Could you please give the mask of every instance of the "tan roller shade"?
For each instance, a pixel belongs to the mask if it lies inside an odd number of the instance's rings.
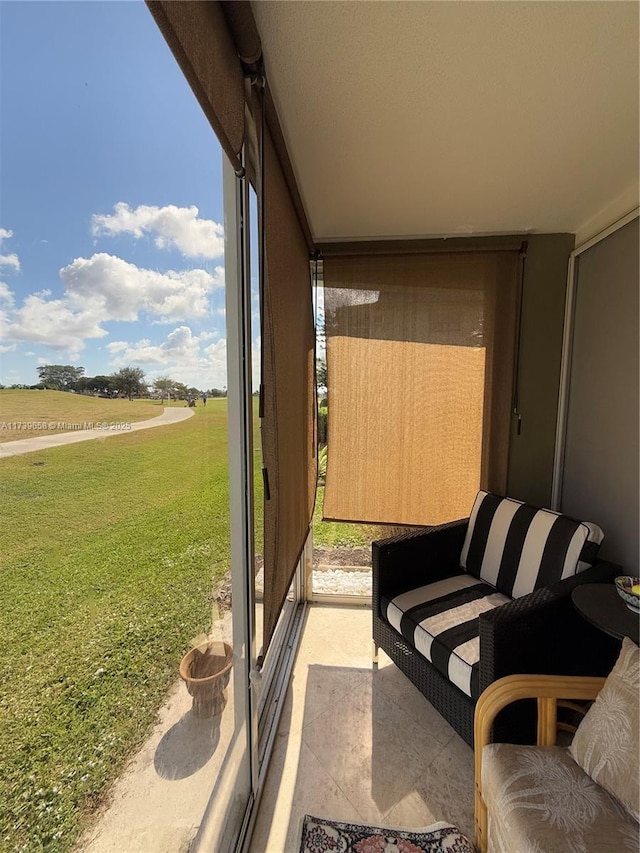
[[[223,149],[232,161],[236,161],[242,147],[244,132],[244,85],[242,68],[219,2],[210,0],[147,0],[147,4],[157,24],[182,70],[220,142]]]
[[[268,130],[264,140],[264,219],[265,253],[263,372],[264,404],[262,427],[263,454],[268,478],[268,492],[265,496],[264,521],[264,629],[263,650],[266,651],[309,531],[314,506],[316,485],[314,331],[312,307],[309,254],[306,241]]]
[[[504,492],[506,483],[518,269],[517,251],[450,254],[331,257],[324,260],[324,291],[327,343],[328,393],[328,466],[323,510],[327,519],[411,525],[433,525],[468,516],[477,489],[482,486]]]
[[[255,183],[264,230],[264,290],[262,296],[262,376],[263,396],[262,447],[267,476],[264,517],[264,548],[265,570],[263,651],[266,652],[309,531],[315,499],[316,475],[315,419],[316,413],[314,351],[315,335],[313,322],[309,258],[313,243],[273,101],[266,89],[264,164],[260,164],[259,143],[255,137],[249,138],[244,154],[248,174]],[[244,143],[245,98],[255,120],[257,136],[263,123],[255,90],[244,79],[239,55],[248,67],[259,61],[261,53],[260,40],[249,2],[195,2],[191,0],[146,0],[151,11],[228,156],[236,161]]]

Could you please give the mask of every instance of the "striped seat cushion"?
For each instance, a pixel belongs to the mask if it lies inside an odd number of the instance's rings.
[[[602,531],[597,525],[579,521],[547,509],[540,509],[516,500],[480,491],[474,503],[461,555],[461,564],[469,573],[494,586],[505,595],[516,598],[575,574],[593,564],[603,537]]]
[[[390,624],[421,654],[428,660],[447,678],[469,696],[477,698],[479,694],[479,615],[509,601],[508,597],[498,592],[492,587],[466,574],[461,574],[403,593],[390,600],[383,598],[381,602],[382,610]]]

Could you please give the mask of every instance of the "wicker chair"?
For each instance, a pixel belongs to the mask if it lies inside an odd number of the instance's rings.
[[[571,592],[577,584],[607,582],[622,573],[620,567],[602,560],[584,571],[479,615],[480,652],[479,687],[481,692],[497,679],[516,673],[539,673],[573,675],[602,676],[610,672],[621,645],[583,620],[571,604]],[[469,519],[429,528],[426,532],[410,533],[372,543],[374,663],[377,659],[377,649],[381,648],[468,744],[473,746],[473,725],[476,700],[463,692],[416,650],[386,619],[381,603],[407,591],[461,573],[460,556]],[[502,712],[496,722],[496,739],[514,743],[535,743],[535,702],[517,704]]]
[[[478,699],[475,716],[475,840],[479,853],[494,851],[530,850],[556,852],[576,849],[592,851],[638,849],[640,830],[635,816],[620,802],[583,771],[566,750],[557,748],[559,740],[567,741],[566,731],[576,732],[576,728],[560,721],[561,709],[572,711],[578,723],[591,703],[607,683],[605,678],[527,675],[512,675],[494,682]],[[526,698],[536,701],[538,710],[536,746],[517,746],[506,744],[491,747],[493,722],[502,709]],[[595,739],[602,738],[601,754],[608,754],[611,746],[601,728],[597,726]],[[627,745],[632,761],[637,759],[637,736]],[[578,817],[578,828],[566,820],[568,811]],[[551,780],[550,784],[540,785],[540,776]],[[565,820],[557,820],[559,808]],[[593,746],[593,730],[589,739]]]

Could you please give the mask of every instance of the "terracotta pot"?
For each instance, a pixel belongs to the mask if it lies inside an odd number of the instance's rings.
[[[195,716],[202,717],[211,717],[222,712],[227,702],[227,687],[230,677],[233,660],[233,651],[229,643],[206,643],[193,649],[184,656],[180,664],[180,676],[185,682],[189,693],[193,698],[192,709]]]

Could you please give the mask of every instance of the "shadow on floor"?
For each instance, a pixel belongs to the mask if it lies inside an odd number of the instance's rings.
[[[377,826],[399,826],[420,830],[441,819],[469,833],[473,827],[473,752],[397,668],[390,664],[381,669],[315,664],[308,664],[303,697],[296,697],[295,673],[280,722],[278,739],[269,769],[268,785],[261,802],[261,818],[254,834],[253,851],[272,853],[298,849],[303,814]],[[293,706],[303,700],[302,712],[294,713]]]
[[[158,775],[167,780],[177,780],[186,778],[201,769],[214,754],[220,739],[220,727],[222,713],[210,718],[196,717],[191,709],[174,725],[167,731],[158,744],[154,757],[154,766]]]

